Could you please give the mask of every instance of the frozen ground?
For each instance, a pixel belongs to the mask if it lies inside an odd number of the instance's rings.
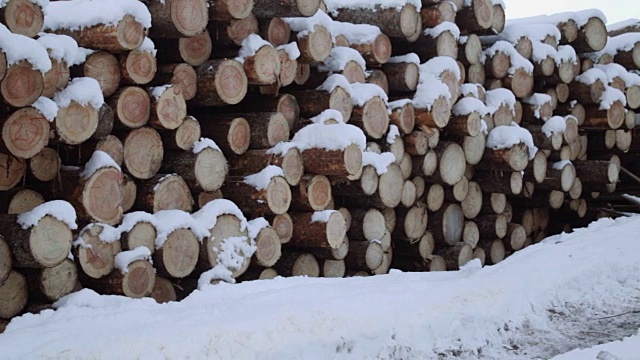
[[[67,359],[85,358],[98,359],[333,359],[523,359],[550,358],[578,360],[640,359],[640,217],[617,220],[601,220],[572,234],[556,236],[516,254],[498,265],[479,269],[475,263],[458,272],[436,273],[402,273],[394,270],[390,275],[365,278],[333,279],[284,278],[232,285],[222,284],[197,291],[182,302],[157,305],[150,299],[138,300],[98,295],[86,289],[60,301],[56,310],[14,319],[0,339],[0,359],[25,359],[44,358]],[[571,351],[577,347],[586,348],[607,343],[588,350]]]

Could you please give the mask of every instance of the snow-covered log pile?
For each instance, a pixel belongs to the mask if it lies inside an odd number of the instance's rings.
[[[596,10],[505,21],[505,6],[501,0],[326,0],[322,1],[170,0],[5,0],[0,3],[0,213],[0,319],[9,319],[25,311],[37,311],[69,292],[86,286],[102,293],[176,301],[203,284],[297,275],[336,277],[387,273],[390,267],[413,271],[456,270],[474,257],[490,265],[552,233],[581,224],[598,216],[598,196],[615,192],[623,165],[632,164],[640,150],[633,142],[636,110],[640,108],[640,39],[636,20],[606,28],[604,16]]]

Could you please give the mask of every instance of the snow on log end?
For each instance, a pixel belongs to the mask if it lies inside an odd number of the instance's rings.
[[[45,216],[51,216],[64,223],[72,230],[77,229],[76,218],[76,212],[72,205],[66,201],[60,200],[53,200],[40,205],[29,211],[19,215],[16,222],[24,229],[28,229],[34,226]]]
[[[250,185],[258,190],[263,190],[267,188],[274,177],[284,177],[284,173],[281,167],[273,165],[269,165],[259,172],[255,174],[249,175],[244,177],[244,183]]]
[[[140,260],[146,260],[152,263],[151,256],[151,251],[145,246],[139,246],[132,250],[124,251],[118,253],[115,257],[114,266],[123,274],[128,273],[128,267],[132,262]]]

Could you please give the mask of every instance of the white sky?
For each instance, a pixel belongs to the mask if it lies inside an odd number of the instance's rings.
[[[518,18],[546,14],[551,14],[560,12],[581,10],[595,8],[601,10],[607,17],[609,25],[610,24],[631,18],[640,18],[640,0],[504,0],[507,6],[506,11],[507,18]]]

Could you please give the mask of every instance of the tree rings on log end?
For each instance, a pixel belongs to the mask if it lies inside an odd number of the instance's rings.
[[[219,65],[215,78],[215,87],[218,95],[223,102],[233,105],[239,103],[246,95],[248,87],[248,80],[242,64],[235,60],[226,60]]]
[[[2,283],[0,283],[0,318],[9,319],[19,314],[26,305],[28,297],[28,285],[25,276],[15,271],[11,271],[7,279]]]
[[[270,85],[276,83],[278,80],[280,72],[280,58],[276,49],[270,45],[265,45],[258,49],[253,56],[249,56],[244,59],[243,65],[249,84],[260,85]]]
[[[249,124],[246,119],[239,117],[232,120],[227,135],[227,140],[229,144],[230,148],[235,154],[240,155],[244,154],[248,149],[250,144],[251,134],[251,129]]]
[[[120,244],[118,241],[110,243],[103,242],[99,237],[103,230],[103,226],[94,224],[83,230],[79,236],[83,243],[77,250],[76,259],[80,266],[84,274],[91,278],[98,279],[110,273],[114,269],[115,255],[120,252]]]
[[[53,180],[58,174],[61,164],[61,160],[56,150],[52,148],[47,147],[34,156],[30,159],[29,168],[33,176],[37,179],[44,182]],[[1,161],[0,161],[0,168],[2,168]],[[2,157],[0,154],[0,160]]]
[[[304,173],[304,167],[302,159],[302,156],[297,148],[290,148],[282,157],[281,167],[285,178],[289,185],[294,186],[298,185]]]
[[[329,278],[341,278],[345,276],[346,270],[346,266],[344,260],[324,260],[322,263],[322,277]]]
[[[121,166],[124,159],[124,147],[122,143],[115,135],[109,135],[96,143],[95,151],[102,151],[108,154],[114,161],[119,166]]]
[[[73,240],[73,235],[68,226],[64,223],[51,216],[45,216],[37,223],[35,227],[31,228],[29,238],[29,250],[35,261],[43,267],[52,267],[61,263],[68,255],[71,248],[71,244]]]
[[[213,46],[208,30],[201,33],[191,37],[181,38],[178,41],[178,50],[182,59],[188,64],[194,66],[199,66],[210,58]]]
[[[343,157],[346,170],[351,176],[360,172],[362,168],[362,152],[358,146],[354,144],[351,144],[344,149],[344,153]]]
[[[201,128],[199,122],[194,118],[190,116],[187,116],[182,123],[176,130],[174,137],[176,145],[180,149],[189,151],[193,148],[193,144],[200,139],[201,135]]]
[[[344,69],[342,71],[342,75],[346,78],[349,83],[364,83],[366,80],[364,71],[360,65],[354,60],[350,60],[344,65]]]
[[[168,275],[174,278],[184,278],[193,272],[197,263],[200,249],[200,244],[193,232],[187,229],[182,228],[175,230],[168,235],[167,239],[162,248],[157,250],[155,255],[161,257],[157,262],[162,264],[162,266]]]
[[[411,41],[415,41],[422,30],[422,20],[420,12],[412,5],[408,4],[402,7],[400,14],[400,29],[405,38]]]
[[[146,51],[137,50],[133,50],[126,55],[123,66],[125,77],[134,84],[148,84],[154,77],[157,70],[157,62],[154,55]]]
[[[5,103],[13,107],[23,107],[33,104],[41,95],[44,88],[44,76],[39,70],[35,70],[29,62],[23,60],[8,67],[4,78],[0,83],[0,94]]]
[[[186,103],[180,87],[175,85],[165,89],[158,98],[154,99],[156,104],[155,109],[152,105],[151,123],[164,129],[171,130],[178,128],[182,123],[187,114]]]
[[[21,158],[15,157],[13,155],[0,152],[0,191],[6,191],[11,189],[18,184],[25,174],[26,168],[25,160]]]
[[[22,189],[15,193],[12,197],[7,207],[7,214],[21,214],[30,211],[45,202],[43,196],[39,193],[31,189]],[[0,254],[0,260],[2,257]],[[0,279],[2,278],[0,274]],[[0,249],[0,253],[2,252]]]
[[[47,145],[49,140],[50,124],[38,110],[32,107],[27,107],[16,111],[8,117],[2,126],[2,140],[7,149],[14,155],[21,158],[28,159],[38,154]]]
[[[55,121],[55,129],[60,140],[67,144],[74,145],[83,143],[91,137],[95,132],[98,126],[99,116],[98,109],[93,108],[90,104],[82,105],[73,99],[68,106],[58,110],[58,114]]]
[[[376,64],[384,64],[388,62],[392,54],[392,45],[390,40],[388,36],[384,34],[381,34],[376,37],[372,43],[372,50],[371,54]]]
[[[171,8],[171,21],[178,32],[182,35],[186,37],[194,36],[205,31],[209,18],[209,14],[207,2],[206,0],[172,0],[170,4]]]
[[[380,198],[384,205],[390,208],[393,208],[399,205],[402,199],[402,193],[404,182],[402,171],[399,165],[393,163],[388,166],[386,173],[380,175],[379,180],[378,191]]]
[[[443,182],[448,185],[454,185],[461,180],[464,175],[466,167],[466,160],[464,150],[457,143],[449,143],[443,151],[440,157],[439,164],[439,173]]]
[[[332,47],[332,37],[330,33],[324,26],[320,25],[315,25],[314,30],[310,32],[306,38],[308,56],[312,62],[323,62],[330,54]]]
[[[125,296],[132,298],[140,298],[148,296],[153,290],[155,279],[155,270],[149,262],[145,260],[137,260],[128,265],[127,271],[124,275],[122,281],[122,290]]]
[[[309,205],[313,210],[318,211],[324,210],[328,207],[331,202],[332,198],[332,193],[331,184],[329,180],[326,176],[320,175],[316,175],[308,182],[306,191],[308,196]]]
[[[339,111],[343,117],[344,122],[348,122],[351,116],[353,105],[350,94],[342,88],[338,86],[331,92],[329,102],[329,108]]]
[[[84,76],[91,77],[98,81],[104,97],[106,97],[115,93],[118,89],[120,85],[121,73],[119,62],[115,56],[105,51],[99,51],[88,56],[85,62],[82,66],[84,70]]]
[[[44,22],[44,17],[43,10],[36,2],[28,0],[12,0],[7,2],[5,7],[2,9],[4,12],[4,20],[7,27],[12,33],[26,36],[34,39],[43,28]]]
[[[10,249],[3,236],[0,234],[0,261],[0,278],[0,285],[2,285],[9,276],[12,270],[12,254]]]
[[[196,159],[194,167],[195,177],[198,184],[204,191],[215,191],[221,187],[227,174],[226,159],[221,151],[211,148],[206,148],[196,155]]]
[[[362,121],[363,119],[365,133],[369,136],[375,139],[380,139],[386,134],[389,128],[389,123],[390,121],[386,105],[382,99],[376,96],[365,103],[362,112]]]
[[[118,42],[122,49],[127,50],[133,50],[139,48],[144,40],[145,36],[145,30],[141,24],[135,20],[133,16],[129,15],[125,15],[123,19],[118,22],[117,27],[117,38]]]
[[[172,282],[162,277],[156,275],[153,290],[149,296],[155,300],[160,304],[178,300],[177,297],[174,286]]]
[[[154,176],[161,166],[164,153],[162,141],[158,132],[151,128],[147,127],[142,128],[131,131],[124,142],[124,163],[129,173],[136,178],[141,179],[148,179]]]
[[[266,191],[266,197],[269,208],[274,214],[283,214],[287,212],[289,208],[292,199],[291,190],[289,185],[283,177],[277,176],[272,178]]]
[[[128,212],[133,206],[137,195],[137,188],[136,184],[130,176],[126,174],[122,174],[122,181],[121,185],[122,199],[121,207],[122,207],[124,213]]]
[[[149,249],[152,254],[155,252],[155,240],[157,236],[157,232],[155,227],[151,223],[140,221],[135,224],[128,232],[122,234],[121,242],[123,250],[132,250],[138,247],[143,246]]]
[[[194,201],[188,186],[181,176],[174,174],[164,177],[154,186],[153,209],[153,213],[163,210],[180,210],[188,212],[192,212]]]
[[[46,298],[51,301],[56,301],[74,291],[78,278],[77,268],[73,261],[66,259],[60,264],[50,268],[45,268],[40,275],[40,289]]]
[[[308,253],[304,253],[297,258],[293,264],[291,274],[293,276],[320,277],[320,269],[319,264],[317,260],[313,255]]]
[[[122,217],[123,213],[121,205],[122,197],[121,188],[122,174],[118,169],[110,167],[105,167],[98,170],[89,178],[82,191],[82,203],[87,214],[94,220],[112,225],[119,223]]]
[[[70,76],[69,65],[63,61],[55,59],[51,59],[52,68],[44,74],[44,86],[42,96],[46,97],[51,98],[55,95],[55,93],[65,88],[69,81]],[[2,77],[0,73],[0,80]]]
[[[117,119],[124,125],[129,128],[138,128],[146,125],[150,117],[151,105],[151,100],[149,94],[141,88],[133,86],[129,86],[121,89],[115,96],[115,107]]]
[[[258,234],[255,240],[256,244],[256,251],[253,255],[259,265],[265,267],[273,266],[281,256],[281,242],[276,230],[271,227],[264,227]]]
[[[267,139],[270,146],[274,146],[281,142],[289,140],[290,135],[290,131],[288,122],[282,113],[274,113],[270,118],[267,130]]]
[[[201,248],[201,260],[207,259],[205,260],[208,267],[213,267],[220,263],[218,256],[221,251],[222,244],[226,239],[234,237],[245,237],[247,242],[249,242],[247,230],[241,230],[241,222],[236,216],[227,214],[225,215],[218,216],[215,226],[211,229],[211,233],[210,237],[206,239]],[[228,270],[232,272],[232,276],[237,277],[246,271],[250,263],[250,258],[245,256],[242,263],[236,268],[228,268]],[[207,255],[203,259],[203,253]]]
[[[525,70],[519,67],[512,76],[511,74],[511,89],[514,94],[517,98],[524,98],[530,96],[533,91],[534,83],[534,77]]]
[[[278,235],[281,243],[283,244],[289,242],[293,234],[293,222],[290,216],[287,213],[283,214],[275,215],[271,221],[271,225]]]

